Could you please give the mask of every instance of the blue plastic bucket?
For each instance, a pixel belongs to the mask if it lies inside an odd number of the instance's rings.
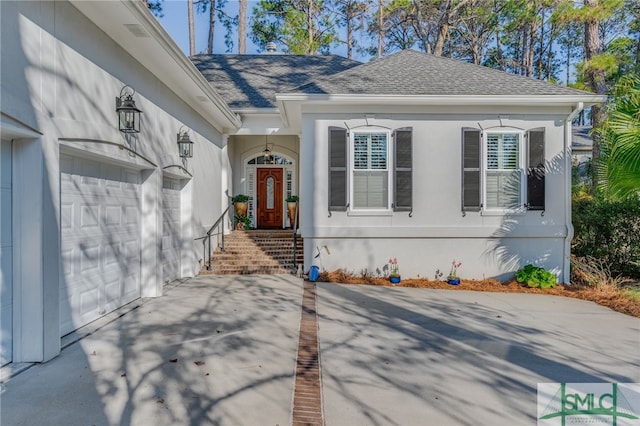
[[[313,265],[315,266],[312,266],[309,272],[309,281],[316,282],[319,277],[319,266]]]

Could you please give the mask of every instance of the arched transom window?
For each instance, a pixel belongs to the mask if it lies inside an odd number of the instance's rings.
[[[272,155],[268,157],[261,155],[248,160],[247,164],[252,165],[289,165],[293,164],[292,161],[284,157],[277,155]]]

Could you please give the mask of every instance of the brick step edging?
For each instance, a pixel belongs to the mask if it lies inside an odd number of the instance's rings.
[[[298,350],[296,362],[296,372],[292,419],[292,425],[296,426],[309,425],[324,425],[322,406],[321,385],[319,358],[319,347],[317,329],[316,296],[316,286],[314,282],[304,281],[302,303]]]

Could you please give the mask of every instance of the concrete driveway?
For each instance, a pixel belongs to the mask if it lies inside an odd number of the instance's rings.
[[[585,301],[554,296],[362,286],[349,286],[318,283],[319,333],[325,419],[327,425],[515,425],[536,424],[537,383],[556,382],[640,382],[640,320]]]
[[[551,296],[448,291],[388,287],[352,286],[317,283],[317,302],[324,419],[326,425],[515,425],[536,423],[536,385],[540,382],[640,382],[640,321],[588,302]],[[291,423],[296,355],[301,312],[302,282],[291,276],[205,276],[168,288],[164,297],[136,302],[141,306],[107,324],[100,324],[87,336],[66,348],[58,358],[20,373],[3,384],[0,400],[0,425],[286,425]]]
[[[146,300],[144,304],[65,349],[59,357],[20,373],[4,385],[0,397],[0,425],[24,425],[86,426],[93,425],[285,425],[290,423],[302,290],[300,280],[287,276],[206,276],[193,279],[167,290],[165,296]]]

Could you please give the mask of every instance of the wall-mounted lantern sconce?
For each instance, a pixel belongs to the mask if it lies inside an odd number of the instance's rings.
[[[190,139],[187,131],[182,129],[182,126],[177,135],[177,141],[179,152],[180,157],[184,159],[188,158],[192,158],[193,154],[193,143]]]
[[[140,133],[140,115],[142,111],[136,107],[133,97],[135,90],[126,84],[121,90],[119,97],[116,97],[116,111],[118,114],[119,130],[124,133]]]

